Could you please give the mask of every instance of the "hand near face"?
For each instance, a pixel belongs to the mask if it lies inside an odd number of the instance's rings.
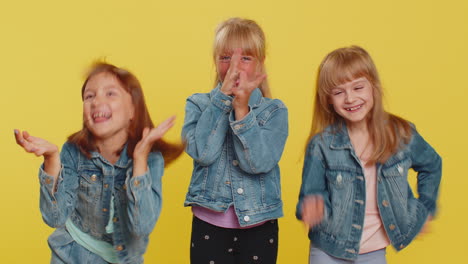
[[[311,195],[313,196],[309,196],[305,197],[302,206],[302,220],[306,226],[310,229],[319,224],[323,220],[324,210],[324,202],[322,197],[318,195]]]
[[[23,148],[26,152],[35,154],[37,156],[44,156],[44,171],[48,174],[52,176],[57,177],[59,173],[60,169],[60,160],[58,148],[57,146],[41,138],[32,136],[26,131],[22,132],[16,129],[14,131],[16,143]]]
[[[258,72],[259,67],[261,62],[256,58],[251,56],[243,55],[241,49],[236,49],[231,57],[226,56],[229,60],[229,68],[226,70],[226,62],[222,62],[218,63],[218,70],[223,81],[221,91],[227,95],[234,95],[233,108],[234,108],[237,120],[242,119],[249,111],[248,104],[250,96],[254,89],[260,86],[265,79],[266,75]]]
[[[135,147],[133,155],[134,165],[133,176],[144,174],[146,172],[147,164],[147,159],[153,145],[157,140],[161,139],[164,135],[175,123],[175,116],[171,116],[171,117],[167,119],[161,123],[156,127],[151,129],[146,127],[143,131],[142,138]]]

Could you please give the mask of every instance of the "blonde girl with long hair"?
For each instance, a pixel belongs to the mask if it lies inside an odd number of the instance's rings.
[[[280,174],[278,164],[282,154],[288,133],[287,109],[279,99],[272,99],[266,80],[264,63],[265,59],[265,36],[259,25],[250,19],[231,18],[221,23],[216,30],[213,53],[216,70],[215,87],[208,93],[194,94],[187,99],[185,120],[182,135],[186,144],[186,151],[193,159],[194,166],[191,181],[185,202],[185,206],[191,206],[193,215],[190,258],[192,264],[204,263],[276,263],[278,243],[278,226],[277,219],[283,215],[280,182]]]
[[[319,66],[311,131],[307,144],[299,199],[296,214],[308,227],[311,244],[310,253],[310,263],[386,263],[385,248],[391,244],[397,251],[405,248],[432,218],[436,211],[436,204],[441,176],[441,159],[431,146],[419,135],[413,124],[384,110],[382,100],[382,87],[375,65],[367,51],[357,45],[335,50],[328,54]],[[414,196],[407,179],[409,168],[417,172],[418,197]]]

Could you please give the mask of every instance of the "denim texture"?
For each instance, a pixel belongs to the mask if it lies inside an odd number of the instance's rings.
[[[133,177],[133,161],[127,156],[126,147],[122,152],[119,160],[113,165],[96,152],[92,152],[90,159],[83,155],[75,144],[65,143],[61,152],[61,159],[62,167],[54,191],[54,178],[44,172],[42,167],[39,172],[40,188],[40,208],[44,221],[50,226],[58,229],[49,237],[49,244],[53,252],[57,255],[64,255],[59,252],[70,242],[70,236],[65,228],[65,222],[69,218],[79,229],[97,239],[112,244],[116,250],[121,263],[142,263],[144,253],[148,244],[148,237],[155,225],[161,211],[161,179],[164,168],[164,161],[162,155],[158,152],[150,153],[148,159],[148,170],[145,174]],[[114,223],[114,230],[113,234],[107,234],[105,229],[110,217]],[[114,215],[110,215],[109,207],[112,195],[114,198]],[[72,252],[68,256],[80,255]],[[70,262],[77,261],[70,258]]]
[[[244,227],[283,216],[281,195],[279,161],[281,157],[288,134],[288,115],[286,106],[279,100],[275,99],[264,98],[258,88],[253,91],[249,100],[250,112],[241,120],[235,120],[235,115],[232,105],[233,97],[222,94],[219,85],[209,93],[192,95],[187,99],[185,120],[182,132],[182,137],[187,144],[186,151],[193,159],[194,168],[184,206],[197,205],[219,212],[225,212],[230,206],[234,206],[240,225]]]
[[[335,257],[347,259],[355,259],[358,254],[364,221],[366,197],[365,180],[362,165],[353,148],[345,125],[339,127],[329,127],[323,132],[315,136],[308,144],[304,163],[301,188],[296,211],[297,218],[301,220],[301,210],[304,197],[311,195],[319,195],[323,197],[325,206],[324,218],[320,224],[309,231],[309,237],[314,247],[318,248]],[[398,251],[406,247],[420,231],[429,215],[434,215],[436,210],[436,202],[441,178],[442,162],[440,157],[435,151],[418,133],[413,126],[411,139],[409,143],[403,146],[383,164],[376,163],[377,175],[377,204],[383,225],[392,245]],[[414,195],[407,179],[409,168],[417,172],[417,185],[418,199]]]

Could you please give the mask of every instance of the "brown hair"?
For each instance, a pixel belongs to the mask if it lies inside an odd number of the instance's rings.
[[[393,154],[398,150],[402,143],[408,143],[411,136],[411,128],[409,122],[395,115],[389,113],[384,110],[382,101],[383,95],[381,82],[375,65],[369,54],[362,48],[358,46],[352,46],[334,50],[326,56],[319,67],[316,86],[315,101],[311,131],[307,143],[317,134],[321,132],[327,127],[334,124],[339,128],[344,121],[342,117],[337,114],[330,103],[331,90],[337,86],[361,77],[364,77],[372,84],[374,105],[371,111],[367,117],[367,123],[371,141],[374,145],[374,149],[369,160],[370,163],[378,162],[383,163]]]
[[[91,66],[81,90],[82,100],[85,88],[89,80],[100,73],[107,73],[113,75],[120,83],[126,92],[130,93],[135,111],[134,117],[128,128],[127,151],[128,156],[132,158],[135,145],[141,140],[144,127],[154,128],[154,126],[145,103],[143,92],[140,83],[133,74],[126,70],[107,63],[99,62]],[[68,141],[77,145],[82,153],[89,158],[91,151],[97,150],[93,136],[83,121],[83,126],[81,130],[69,136]],[[167,165],[177,158],[183,152],[184,148],[182,144],[172,144],[160,139],[152,146],[152,151],[160,151],[165,159],[165,164]]]
[[[218,56],[223,53],[232,52],[237,48],[241,48],[244,53],[254,57],[260,61],[261,71],[265,74],[265,69],[263,63],[265,59],[266,55],[265,35],[262,29],[255,21],[241,18],[231,18],[218,25],[218,26],[215,32],[215,36],[213,48],[213,58],[215,62]],[[266,78],[261,84],[259,88],[260,88],[264,97],[271,97],[271,92]],[[217,72],[216,76],[215,85],[216,85],[221,81]]]

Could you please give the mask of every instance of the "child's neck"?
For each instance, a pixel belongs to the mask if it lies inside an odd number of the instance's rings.
[[[115,139],[117,138],[114,138],[110,139],[97,139],[96,141],[96,145],[101,155],[102,156],[111,163],[114,164],[119,160],[120,156],[120,151],[125,143],[126,143],[127,138]]]
[[[367,123],[363,122],[352,124],[347,124],[348,133],[353,147],[356,154],[365,167],[367,165],[367,161],[370,157],[372,153],[373,149],[373,145],[370,137],[368,128]]]

